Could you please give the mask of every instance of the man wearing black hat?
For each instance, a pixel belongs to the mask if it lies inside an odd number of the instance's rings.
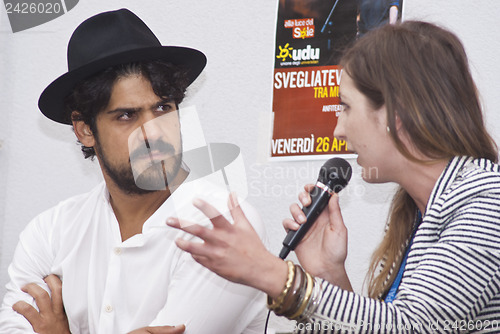
[[[202,182],[187,182],[190,170],[183,160],[178,106],[183,99],[186,88],[198,77],[207,62],[205,56],[197,50],[181,47],[163,46],[145,24],[130,11],[124,9],[97,15],[83,22],[74,32],[68,46],[68,72],[51,83],[40,96],[39,107],[44,115],[57,122],[72,125],[86,158],[98,157],[105,182],[90,192],[64,201],[35,218],[22,233],[9,271],[10,279],[0,314],[0,333],[130,333],[183,333],[204,333],[262,333],[264,296],[252,289],[228,282],[205,269],[175,246],[174,239],[190,237],[164,224],[169,216],[180,216],[190,221],[199,221],[203,215],[192,206],[193,184],[217,202],[221,192]],[[253,222],[260,221],[250,206],[242,206]],[[255,226],[260,233],[263,226]]]

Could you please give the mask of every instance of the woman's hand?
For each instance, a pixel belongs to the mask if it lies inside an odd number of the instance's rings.
[[[325,279],[331,283],[337,285],[346,290],[352,290],[349,280],[346,273],[344,264],[347,256],[347,229],[344,224],[338,201],[338,195],[334,194],[329,201],[328,205],[322,212],[295,250],[296,255],[304,269],[313,275]],[[286,230],[297,230],[301,224],[305,222],[305,215],[297,203],[291,205],[290,210],[294,219],[284,219],[283,224]],[[305,185],[305,192],[299,193],[299,200],[304,207],[306,207],[311,204],[310,192],[314,187],[314,185]]]
[[[287,264],[267,251],[257,234],[239,206],[235,195],[231,194],[228,205],[235,224],[232,224],[212,206],[203,200],[197,199],[192,203],[209,218],[213,225],[212,229],[195,224],[181,222],[175,218],[168,218],[167,225],[179,229],[198,237],[204,241],[202,243],[178,239],[176,241],[177,246],[184,251],[189,252],[196,261],[217,274],[233,282],[239,283],[253,287],[265,292],[272,297],[279,296],[286,280],[288,271]]]

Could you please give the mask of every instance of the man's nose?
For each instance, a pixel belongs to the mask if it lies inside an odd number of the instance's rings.
[[[142,137],[145,142],[147,146],[149,142],[153,142],[158,139],[162,137],[164,130],[162,126],[162,122],[161,117],[156,117],[153,113],[147,112],[141,117],[142,123],[141,127]]]
[[[140,118],[138,124],[139,126],[130,134],[128,142],[129,146],[129,151],[132,152],[137,149],[146,150],[145,153],[150,148],[150,144],[153,143],[162,137],[162,132],[165,130],[162,130],[161,121],[152,113],[143,113]]]

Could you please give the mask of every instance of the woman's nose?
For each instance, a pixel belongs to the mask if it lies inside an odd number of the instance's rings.
[[[346,139],[345,134],[344,123],[344,119],[343,112],[340,112],[340,113],[337,119],[337,123],[335,128],[334,131],[334,137],[340,140],[344,140]]]

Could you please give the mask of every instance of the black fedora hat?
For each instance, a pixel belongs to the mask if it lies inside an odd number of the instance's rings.
[[[77,83],[112,66],[138,61],[165,60],[175,65],[182,66],[188,69],[189,85],[193,82],[202,71],[206,64],[206,57],[202,52],[190,48],[174,46],[162,46],[158,39],[140,18],[126,8],[120,10],[102,13],[92,17],[80,24],[74,32],[69,41],[67,57],[68,63],[68,72],[53,81],[42,93],[38,102],[39,107],[43,114],[50,119],[60,123],[71,124],[64,110],[64,100],[71,92]]]

